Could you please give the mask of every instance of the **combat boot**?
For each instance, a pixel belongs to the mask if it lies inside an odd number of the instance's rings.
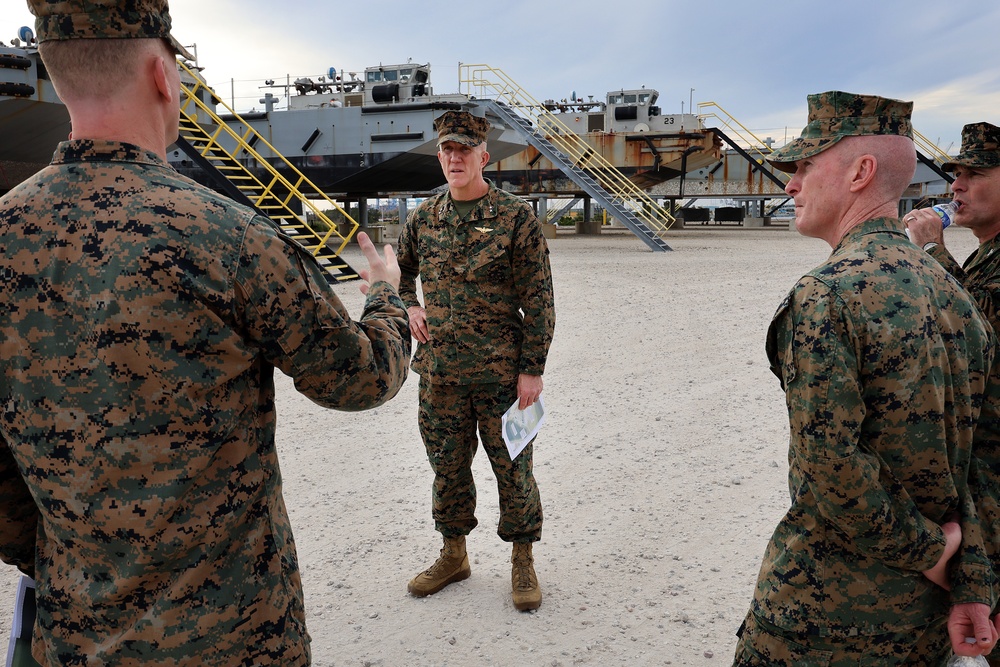
[[[452,583],[467,579],[472,574],[466,550],[466,536],[452,538],[444,538],[444,545],[437,560],[427,569],[419,574],[410,581],[407,588],[409,593],[417,597],[422,597],[432,595]]]
[[[533,565],[532,543],[513,543],[511,562],[512,562],[512,599],[516,609],[524,611],[537,609],[541,603],[542,596]]]

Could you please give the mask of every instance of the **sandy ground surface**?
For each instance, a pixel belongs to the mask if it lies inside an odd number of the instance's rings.
[[[787,506],[786,469],[787,423],[782,391],[767,366],[762,340],[775,308],[796,279],[830,254],[825,243],[782,230],[722,230],[703,227],[669,233],[673,253],[653,253],[627,232],[585,237],[569,234],[550,241],[557,302],[557,328],[545,376],[546,423],[535,444],[535,466],[545,512],[543,540],[535,546],[536,568],[545,595],[541,608],[533,613],[516,612],[510,600],[510,547],[497,538],[497,493],[486,456],[476,459],[480,526],[468,539],[473,576],[423,600],[407,596],[406,581],[434,559],[441,545],[430,516],[431,474],[416,427],[417,376],[412,374],[398,396],[382,408],[359,414],[326,411],[298,395],[287,378],[279,376],[279,442],[285,497],[297,539],[315,666],[412,666],[731,665],[736,631],[748,606],[765,543]],[[8,636],[16,574],[0,573],[0,636]],[[948,229],[946,240],[960,260],[976,247],[967,230]],[[363,300],[355,282],[337,288],[352,315],[359,316]],[[354,248],[346,255],[354,266],[365,265]]]

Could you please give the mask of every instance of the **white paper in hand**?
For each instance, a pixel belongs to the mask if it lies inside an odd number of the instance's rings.
[[[544,403],[541,394],[531,406],[522,411],[518,409],[517,399],[504,414],[502,418],[502,428],[504,440],[512,460],[514,460],[536,435],[543,424],[545,419]]]

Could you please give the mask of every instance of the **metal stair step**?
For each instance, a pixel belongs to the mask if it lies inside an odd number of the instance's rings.
[[[217,142],[216,138],[227,124],[211,110],[202,105],[201,110],[210,117],[215,128],[211,134],[186,110],[191,106],[199,106],[197,91],[203,89],[198,82],[192,88],[182,82],[178,127],[178,146],[200,167],[207,172],[217,189],[236,200],[254,206],[259,213],[269,217],[295,237],[302,239],[304,245],[312,242],[314,248],[335,257],[338,253],[323,244],[322,238],[306,228],[296,215],[287,213],[288,208],[284,201],[267,190],[278,182],[283,182],[276,169],[266,162],[257,162],[275,178],[267,188],[251,175],[233,155]],[[331,283],[359,278],[358,274],[341,260],[339,264],[326,263],[327,278]],[[306,196],[297,189],[305,184],[323,196],[305,177],[285,161],[300,180],[282,195],[289,201],[296,198],[304,200]],[[243,135],[244,143],[237,146],[236,153],[247,150],[246,137],[255,133],[249,131]],[[192,76],[197,76],[181,62],[180,66]],[[224,103],[213,94],[213,101],[216,105]],[[282,185],[277,188],[282,190],[289,186]]]

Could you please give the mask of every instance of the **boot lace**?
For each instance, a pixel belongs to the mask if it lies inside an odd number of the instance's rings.
[[[453,552],[446,548],[442,548],[438,558],[423,574],[429,577],[435,577],[439,572],[454,569],[457,558]]]
[[[528,591],[537,588],[537,579],[533,569],[532,559],[522,554],[518,554],[513,561],[513,568],[514,587],[519,591]]]

